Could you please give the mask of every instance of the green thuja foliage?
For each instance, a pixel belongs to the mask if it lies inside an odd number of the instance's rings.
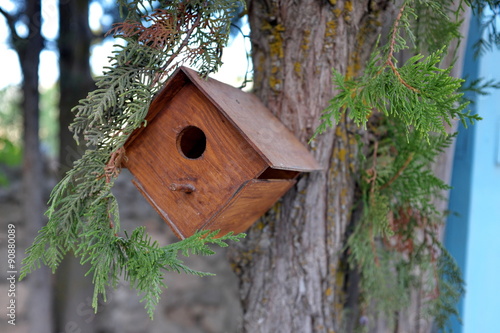
[[[360,156],[361,175],[359,180],[361,216],[355,223],[346,243],[349,266],[360,273],[361,314],[384,316],[390,326],[396,324],[400,311],[409,306],[413,294],[417,292],[424,305],[421,314],[432,317],[437,327],[443,329],[451,315],[458,315],[456,304],[464,290],[461,274],[454,260],[440,242],[439,235],[445,215],[436,208],[436,202],[444,199],[443,193],[450,188],[432,172],[432,167],[438,157],[452,142],[454,136],[446,130],[456,118],[466,126],[481,118],[467,110],[468,103],[463,96],[463,91],[495,87],[495,82],[474,82],[468,87],[461,87],[464,81],[450,76],[451,68],[442,68],[440,64],[450,42],[459,37],[460,17],[464,2],[453,8],[452,1],[429,1],[409,0],[403,2],[385,44],[375,48],[363,73],[356,77],[347,77],[334,69],[333,82],[337,91],[324,112],[315,136],[336,125],[346,116],[369,132],[369,142],[360,142],[361,150],[369,154]],[[416,55],[399,65],[396,56],[402,50],[415,51]]]
[[[462,22],[460,15],[464,9],[464,5],[462,1],[448,0],[442,0],[440,1],[416,1],[411,4],[411,8],[408,8],[413,18],[406,27],[406,34],[411,40],[417,53],[422,52],[430,53],[438,51],[452,44],[452,42],[461,38],[459,29]],[[451,16],[453,20],[448,19]]]
[[[166,78],[179,66],[185,64],[195,68],[206,75],[220,67],[222,49],[227,43],[231,22],[241,4],[237,1],[223,0],[210,1],[200,0],[183,1],[179,0],[118,0],[122,12],[127,14],[124,22],[115,25],[110,33],[126,42],[111,57],[111,65],[96,81],[97,89],[93,91],[74,108],[75,120],[71,127],[78,142],[82,136],[88,148],[82,157],[52,191],[47,212],[48,222],[40,231],[23,262],[21,279],[43,263],[55,271],[63,258],[69,252],[73,252],[84,263],[89,263],[95,289],[92,306],[97,310],[98,295],[106,296],[106,287],[115,286],[122,275],[143,297],[148,314],[152,316],[164,284],[163,271],[174,271],[203,276],[209,274],[189,269],[178,257],[178,253],[208,255],[213,253],[208,244],[224,246],[228,240],[237,241],[241,236],[227,235],[217,238],[216,233],[201,232],[177,243],[161,247],[147,235],[141,226],[129,235],[121,233],[117,201],[110,191],[119,172],[124,153],[123,146],[129,135],[140,126],[146,125],[144,119],[154,95],[161,89]]]
[[[458,91],[464,81],[450,76],[451,68],[443,69],[439,67],[446,46],[444,45],[426,57],[420,54],[413,56],[399,68],[396,53],[409,48],[406,39],[402,36],[402,31],[411,36],[409,40],[415,40],[411,29],[412,21],[418,18],[416,11],[410,7],[415,1],[407,1],[402,7],[390,34],[390,38],[386,45],[376,48],[370,58],[362,75],[349,79],[334,69],[333,74],[333,81],[338,91],[337,95],[333,98],[321,117],[322,121],[315,134],[323,133],[327,128],[340,121],[341,117],[345,112],[359,126],[365,127],[370,115],[375,109],[387,116],[397,119],[405,124],[408,131],[416,130],[427,139],[431,132],[446,133],[446,124],[450,125],[452,119],[458,118],[467,126],[467,120],[473,123],[480,118],[476,115],[464,111],[468,105],[462,99],[463,94]],[[446,38],[443,40],[448,40],[451,35],[444,30]],[[424,2],[431,8],[434,1]],[[447,15],[442,15],[441,21],[449,19]],[[453,21],[449,24],[457,27]]]
[[[462,282],[459,271],[453,259],[441,245],[438,235],[445,215],[435,207],[435,199],[442,199],[442,193],[450,188],[442,180],[435,176],[430,167],[440,153],[450,145],[454,136],[433,134],[426,138],[417,131],[408,131],[405,125],[399,121],[378,115],[371,118],[368,126],[374,138],[370,145],[370,155],[362,160],[359,184],[362,195],[362,216],[356,223],[353,233],[347,240],[347,246],[350,253],[349,264],[360,271],[362,277],[360,285],[364,306],[368,309],[374,306],[376,312],[395,320],[395,314],[409,304],[412,293],[417,289],[425,303],[424,314],[434,317],[437,326],[443,327],[450,315],[457,315],[455,305],[463,290]]]

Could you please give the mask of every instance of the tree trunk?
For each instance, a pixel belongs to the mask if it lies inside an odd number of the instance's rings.
[[[27,38],[14,40],[14,45],[19,56],[23,78],[22,88],[23,94],[22,108],[23,112],[24,149],[23,156],[23,178],[24,200],[23,209],[25,221],[28,225],[28,239],[33,239],[45,223],[44,214],[43,167],[39,136],[39,93],[38,88],[39,82],[38,73],[40,52],[43,48],[43,38],[41,34],[41,0],[26,0],[25,5],[25,13],[29,34]],[[31,326],[29,332],[46,333],[52,333],[52,287],[50,270],[45,266],[32,273],[29,278],[29,300],[28,313]]]
[[[58,41],[60,74],[59,81],[60,98],[59,103],[59,174],[62,178],[67,171],[71,169],[74,161],[81,157],[85,146],[77,145],[69,128],[75,116],[70,110],[94,88],[94,82],[92,78],[89,59],[91,41],[93,37],[88,24],[89,16],[89,0],[59,1],[59,37]],[[84,275],[89,269],[88,265],[82,266],[77,258],[69,254],[61,263],[56,273],[56,286],[55,290],[56,312],[55,324],[58,331],[70,331],[77,327],[80,332],[95,332],[95,315],[92,311],[88,311],[89,306],[88,301],[93,292],[92,278]]]
[[[396,323],[388,324],[382,316],[370,323],[359,312],[359,273],[347,267],[343,250],[352,220],[356,222],[358,210],[352,207],[357,198],[356,179],[359,152],[357,135],[363,141],[367,134],[343,118],[340,123],[311,143],[311,150],[325,170],[300,177],[296,186],[255,226],[249,231],[247,239],[241,243],[233,254],[234,268],[240,279],[240,295],[244,311],[243,332],[353,332],[360,323],[369,326],[369,332],[394,332],[430,332],[433,320],[421,317],[421,291],[413,290],[409,307],[400,311]],[[388,33],[398,10],[391,1],[254,0],[249,2],[249,11],[254,69],[254,91],[261,99],[302,142],[306,143],[317,126],[321,114],[334,94],[331,78],[332,67],[351,78],[361,72],[380,32],[383,39]],[[447,181],[449,176],[452,149],[448,149],[433,166],[433,172]],[[445,202],[436,202],[437,207],[444,210]],[[449,66],[452,59],[445,59],[443,66]],[[461,50],[458,54],[460,64]]]
[[[244,312],[243,332],[342,332],[341,324],[346,293],[343,289],[346,276],[341,264],[346,230],[351,219],[353,202],[356,194],[355,175],[357,167],[358,145],[355,134],[364,134],[345,119],[333,129],[318,137],[311,145],[311,150],[320,164],[324,167],[323,171],[301,176],[297,184],[263,220],[250,230],[247,238],[233,258],[240,281],[241,296]],[[249,13],[253,53],[255,93],[305,145],[318,125],[320,115],[333,95],[332,80],[332,67],[349,76],[355,75],[362,69],[380,31],[384,16],[390,14],[389,1],[381,1],[256,0],[249,3]]]
[[[72,168],[73,162],[79,158],[82,154],[79,150],[71,132],[69,131],[69,127],[73,120],[74,116],[71,110],[74,106],[78,105],[79,100],[84,98],[94,87],[94,82],[91,73],[89,60],[90,56],[90,47],[93,36],[90,30],[88,22],[89,18],[89,0],[76,0],[74,1],[60,1],[59,6],[59,37],[58,41],[60,78],[59,79],[60,96],[59,107],[59,123],[60,127],[59,140],[60,144],[59,151],[60,174],[64,175],[68,170]]]

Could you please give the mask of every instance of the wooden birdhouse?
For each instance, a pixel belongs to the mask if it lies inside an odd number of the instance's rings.
[[[308,151],[294,136],[255,96],[210,78],[206,80],[199,77],[195,71],[182,67],[175,72],[152,102],[146,118],[147,125],[134,131],[126,144],[126,166],[134,176],[133,182],[150,203],[170,226],[179,238],[186,238],[203,229],[215,230],[220,229],[222,234],[232,231],[236,233],[243,232],[262,215],[283,195],[292,187],[298,174],[321,169]]]

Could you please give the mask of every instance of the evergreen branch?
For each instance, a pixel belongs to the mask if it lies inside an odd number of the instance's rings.
[[[476,58],[485,52],[492,49],[493,47],[500,48],[500,30],[498,27],[498,19],[500,16],[500,2],[497,0],[464,0],[472,9],[474,14],[481,20],[480,29],[481,31],[479,40],[474,45]],[[487,11],[489,15],[486,15]]]
[[[432,53],[443,48],[447,48],[455,41],[461,42],[462,36],[460,33],[460,27],[463,22],[462,16],[465,11],[463,0],[458,1],[450,0],[442,0],[440,1],[427,1],[423,2],[417,1],[414,4],[415,15],[419,18],[412,22],[410,30],[414,31],[415,36],[414,40],[416,53]],[[456,47],[455,52],[459,49]]]
[[[396,179],[400,177],[403,172],[408,166],[412,160],[415,153],[411,152],[405,162],[392,178],[380,187],[380,189],[381,191],[390,186]]]
[[[389,51],[387,56],[386,65],[388,65],[396,76],[399,82],[409,89],[416,93],[420,93],[420,91],[410,85],[402,78],[393,61],[395,46],[397,37],[398,27],[403,16],[405,10],[406,4],[403,4],[400,9],[393,25],[392,29],[391,38],[389,44]],[[383,66],[380,70],[380,74],[383,70]]]
[[[97,310],[99,294],[106,300],[106,287],[116,287],[121,276],[141,294],[148,314],[152,317],[162,291],[166,286],[163,281],[163,272],[170,271],[205,276],[211,274],[190,269],[178,257],[179,252],[185,255],[194,254],[210,255],[215,252],[207,245],[227,246],[226,241],[238,241],[243,235],[225,235],[217,238],[217,232],[201,232],[192,237],[162,248],[147,235],[143,227],[135,229],[130,236],[121,237],[118,204],[111,191],[125,155],[123,146],[131,133],[144,124],[151,100],[163,85],[162,79],[180,65],[187,64],[205,73],[215,71],[221,63],[220,51],[227,42],[231,21],[239,2],[224,0],[209,2],[202,0],[162,0],[158,2],[150,0],[118,0],[122,9],[127,8],[127,18],[124,23],[114,27],[115,37],[124,39],[127,43],[116,50],[110,60],[112,66],[107,68],[104,75],[96,79],[96,88],[72,110],[76,113],[72,129],[77,140],[81,133],[89,148],[60,182],[52,190],[47,211],[48,221],[27,251],[27,256],[23,261],[21,279],[44,263],[55,271],[66,253],[71,251],[84,263],[88,263],[94,284],[93,307]],[[143,26],[144,20],[153,20],[152,30]],[[162,28],[154,23],[170,25]],[[155,11],[157,4],[161,9]]]
[[[360,178],[360,187],[363,199],[363,212],[347,242],[350,266],[357,267],[361,274],[360,286],[365,306],[376,304],[376,314],[383,313],[391,319],[402,308],[408,306],[412,289],[422,290],[426,300],[424,310],[435,316],[442,316],[435,321],[440,325],[448,317],[455,314],[453,305],[456,299],[450,298],[449,284],[443,280],[440,265],[441,258],[437,227],[441,222],[441,215],[433,205],[432,199],[439,191],[450,188],[431,173],[429,168],[440,152],[450,144],[453,136],[433,134],[428,141],[416,131],[407,133],[404,124],[396,119],[378,116],[372,122],[371,127],[378,139],[374,143],[372,159],[360,159],[369,166],[364,177]],[[452,262],[446,261],[450,270],[457,272]]]
[[[195,29],[199,27],[201,22],[201,15],[197,15],[197,17],[193,24],[188,30],[186,33],[186,36],[181,43],[179,49],[180,50],[186,47],[188,44],[192,35],[195,30]],[[164,71],[169,67],[175,58],[179,55],[180,51],[177,51],[171,56],[161,70]]]
[[[394,53],[405,48],[407,44],[401,35],[400,29],[410,27],[409,15],[415,15],[414,11],[405,3],[400,9],[393,25],[388,43],[383,47],[375,49],[371,56],[364,74],[357,78],[347,78],[335,70],[333,81],[339,93],[333,98],[321,117],[321,123],[315,132],[311,140],[334,124],[332,117],[337,124],[343,113],[348,112],[348,116],[358,125],[364,127],[375,109],[387,116],[398,118],[406,124],[408,132],[416,130],[428,139],[431,132],[446,133],[445,123],[451,124],[453,118],[459,118],[465,125],[467,121],[473,122],[479,118],[468,111],[464,111],[469,103],[462,99],[463,94],[459,92],[463,80],[450,77],[451,68],[441,70],[438,65],[445,49],[444,47],[426,57],[419,55],[413,56],[400,68],[396,68]]]
[[[486,81],[484,78],[479,78],[471,81],[465,76],[465,84],[459,90],[464,93],[471,92],[475,94],[485,96],[490,94],[489,90],[494,89],[500,89],[500,80],[491,79]],[[473,103],[473,100],[469,100],[469,102]]]
[[[377,159],[378,145],[378,141],[375,141],[374,144],[373,161],[373,163],[372,167],[366,172],[371,176],[369,177],[371,178],[367,179],[367,183],[370,184],[370,198],[372,199],[375,192],[377,176]]]
[[[361,194],[362,213],[347,241],[348,264],[361,273],[360,288],[365,309],[374,307],[376,316],[382,313],[393,322],[397,321],[395,314],[410,303],[412,289],[422,290],[427,300],[424,309],[435,317],[437,326],[442,327],[450,315],[458,315],[454,306],[462,291],[462,284],[456,264],[447,257],[438,238],[438,226],[442,224],[443,216],[437,209],[433,201],[450,187],[432,173],[431,166],[442,151],[450,145],[454,136],[447,134],[445,124],[457,118],[464,123],[481,119],[465,110],[469,101],[463,99],[462,85],[463,81],[450,76],[451,68],[441,69],[439,64],[447,46],[442,41],[449,41],[458,35],[458,12],[464,9],[459,7],[455,13],[455,21],[450,21],[451,1],[440,2],[436,1],[418,2],[408,0],[401,6],[389,34],[387,43],[373,51],[363,73],[357,78],[346,77],[334,69],[332,79],[337,92],[321,116],[321,122],[312,139],[347,116],[356,124],[370,130],[373,135],[371,158],[361,156],[363,175],[358,181]],[[420,39],[428,42],[427,49],[432,51],[426,57],[418,53],[398,68],[395,54],[407,48],[407,40],[414,42],[416,47],[423,47],[423,43],[417,43],[413,32],[416,27]],[[433,12],[431,18],[440,17],[441,22],[425,29],[415,23],[426,10]],[[443,277],[443,261],[450,276]],[[471,87],[480,89],[480,83],[474,83]],[[440,39],[435,37],[441,33],[444,37]],[[455,282],[452,287],[449,278]]]
[[[116,178],[118,175],[120,171],[121,167],[123,161],[127,159],[126,155],[125,154],[125,148],[121,147],[112,153],[110,159],[106,165],[104,170],[104,174],[107,183],[110,183],[112,178]]]

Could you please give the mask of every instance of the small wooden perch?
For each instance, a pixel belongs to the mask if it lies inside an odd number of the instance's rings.
[[[189,194],[196,191],[196,188],[191,184],[180,184],[172,183],[169,187],[170,190],[175,191],[183,192]]]

